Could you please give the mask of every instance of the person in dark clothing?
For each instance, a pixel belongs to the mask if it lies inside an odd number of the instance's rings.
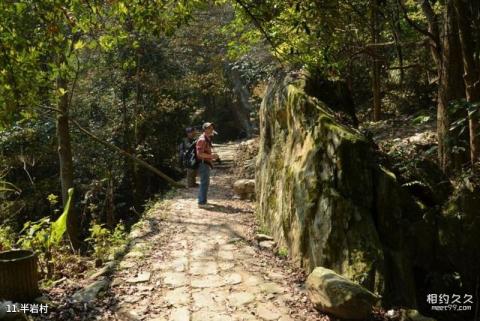
[[[183,139],[181,143],[179,148],[180,158],[180,162],[183,167],[182,161],[184,153],[194,142],[197,135],[196,129],[192,127],[188,127],[187,129],[186,127],[186,135]],[[199,185],[196,183],[197,169],[194,169],[186,168],[187,180],[187,186],[190,187],[195,187]]]

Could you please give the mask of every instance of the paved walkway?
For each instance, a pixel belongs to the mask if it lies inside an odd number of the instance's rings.
[[[203,321],[243,321],[266,320],[284,321],[301,320],[317,320],[318,316],[303,304],[303,309],[299,303],[306,301],[304,291],[292,282],[286,271],[277,263],[274,257],[257,248],[250,240],[254,218],[253,213],[253,203],[241,201],[234,198],[226,168],[213,171],[209,201],[213,206],[209,209],[198,209],[196,203],[197,189],[180,190],[169,202],[159,204],[152,212],[144,229],[144,234],[125,257],[113,278],[111,289],[116,298],[116,307],[97,316],[98,320]],[[233,149],[231,144],[217,149],[225,165],[231,161]]]

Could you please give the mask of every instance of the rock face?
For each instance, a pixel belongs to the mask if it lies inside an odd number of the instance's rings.
[[[242,179],[235,181],[235,182],[233,187],[236,194],[240,196],[241,199],[247,199],[252,198],[255,194],[255,180],[253,179]]]
[[[443,207],[439,219],[439,228],[438,232],[440,245],[442,249],[442,255],[444,259],[448,260],[445,265],[454,267],[455,271],[458,271],[462,277],[462,281],[465,285],[464,288],[467,293],[474,293],[476,288],[480,273],[480,251],[477,250],[480,243],[480,217],[479,213],[480,205],[480,187],[471,184],[466,180],[453,194]]]
[[[306,283],[309,298],[318,310],[329,313],[337,317],[354,320],[363,320],[371,313],[373,305],[377,302],[379,298],[369,291],[357,284],[335,273],[333,270],[317,267],[308,277]]]
[[[269,85],[260,110],[260,144],[256,167],[256,186],[257,214],[262,224],[270,229],[270,233],[280,245],[288,247],[291,257],[310,272],[317,266],[327,267],[374,292],[379,293],[391,303],[415,306],[415,289],[410,255],[404,250],[407,240],[414,239],[408,229],[400,229],[399,225],[408,225],[410,221],[421,221],[421,212],[417,204],[397,182],[394,174],[377,164],[369,141],[354,129],[340,124],[336,119],[333,111],[322,102],[304,92],[309,78],[297,73],[278,78]]]

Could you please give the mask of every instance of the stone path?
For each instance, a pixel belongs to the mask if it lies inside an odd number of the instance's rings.
[[[267,320],[283,321],[302,320],[316,320],[318,316],[307,308],[298,308],[298,303],[307,300],[301,287],[293,283],[284,269],[276,264],[272,258],[249,241],[254,219],[253,204],[235,199],[230,187],[229,177],[224,169],[218,169],[213,172],[209,197],[212,207],[208,209],[198,209],[196,203],[197,188],[181,190],[170,200],[153,210],[143,229],[143,233],[123,260],[118,271],[113,276],[110,295],[116,295],[116,306],[111,310],[96,315],[97,320],[200,321],[244,321]],[[231,161],[233,151],[232,144],[216,148],[226,164]]]

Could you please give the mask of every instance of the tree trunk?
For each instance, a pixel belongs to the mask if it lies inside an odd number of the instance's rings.
[[[459,132],[449,132],[450,125],[452,121],[466,116],[466,112],[460,110],[460,114],[454,114],[449,111],[449,105],[451,101],[458,100],[465,97],[465,89],[463,81],[463,74],[462,55],[460,47],[460,40],[458,34],[458,27],[453,5],[453,1],[449,0],[445,7],[443,23],[442,43],[442,53],[440,73],[441,73],[439,90],[440,92],[439,106],[437,116],[441,116],[437,120],[442,136],[443,154],[441,160],[442,167],[446,173],[455,168],[460,168],[465,158],[466,153],[457,153],[453,156],[453,150],[454,142],[460,140]]]
[[[74,187],[73,178],[73,163],[71,146],[68,114],[69,104],[68,95],[65,94],[59,98],[58,107],[60,112],[57,116],[57,130],[58,150],[60,170],[60,175],[63,205],[65,206],[68,199],[68,189]],[[78,238],[79,234],[79,221],[73,206],[72,209],[68,216],[67,225],[67,230],[72,246],[76,251],[79,247],[80,243]],[[57,88],[66,90],[66,80],[60,77],[57,81]]]
[[[381,96],[380,79],[381,65],[377,55],[378,53],[374,44],[373,49],[372,60],[372,82],[373,104],[373,120],[378,122],[381,118],[381,112],[382,108],[381,103]],[[375,45],[379,42],[378,21],[378,0],[371,0],[371,31],[372,41]]]
[[[457,24],[452,0],[448,0],[444,7],[443,14],[443,20],[442,29],[441,33],[437,15],[435,14],[428,1],[422,1],[422,9],[427,19],[429,27],[429,32],[431,36],[431,49],[432,55],[437,67],[438,79],[437,102],[437,127],[438,149],[439,164],[446,173],[452,169],[454,162],[458,166],[462,159],[458,157],[453,162],[452,151],[453,145],[452,141],[453,136],[449,131],[450,124],[449,103],[453,100],[463,98],[465,92],[462,77],[463,72]]]
[[[473,30],[470,23],[473,21],[473,15],[465,0],[455,0],[454,2],[457,16],[463,60],[464,74],[464,80],[466,92],[466,98],[469,103],[474,103],[480,100],[480,76],[477,64],[475,60],[475,44]],[[479,119],[478,112],[473,113],[469,113],[469,131],[470,159],[472,167],[476,161],[478,161],[480,153],[480,143],[478,135]]]
[[[144,141],[140,140],[139,116],[141,112],[142,102],[142,89],[140,75],[141,71],[140,62],[141,54],[137,51],[137,61],[135,75],[136,88],[135,93],[135,99],[133,115],[133,121],[134,125],[133,134],[133,146],[132,153],[136,155],[136,148]],[[145,188],[144,184],[145,176],[141,174],[140,168],[135,161],[133,164],[133,172],[134,194],[134,204],[136,208],[140,207],[145,193]]]

